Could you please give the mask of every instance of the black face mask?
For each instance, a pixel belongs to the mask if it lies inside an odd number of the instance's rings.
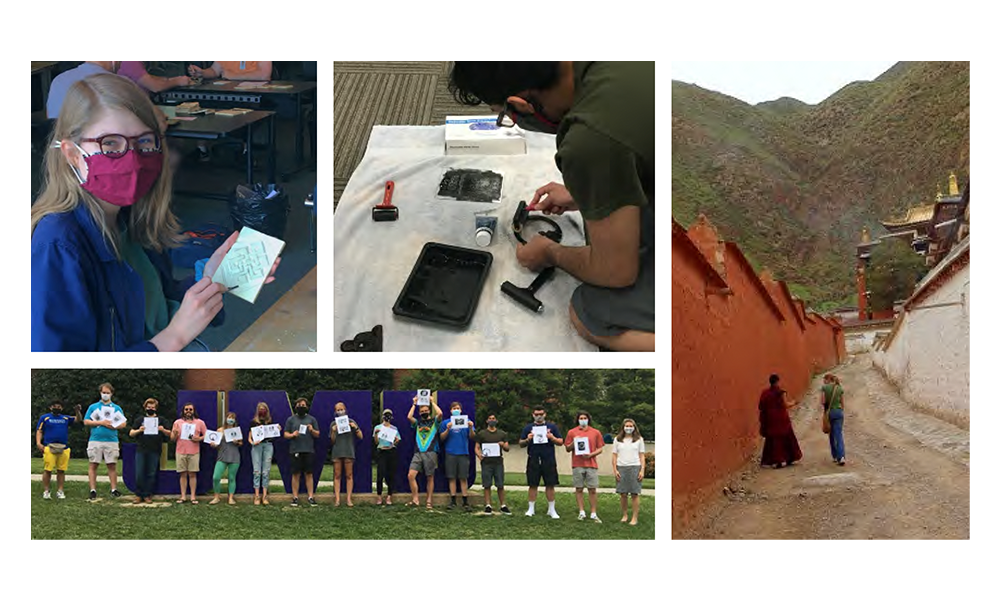
[[[301,406],[296,408],[296,413],[300,416],[304,416],[307,412],[307,407],[303,407]]]
[[[428,413],[421,413],[420,415],[420,419],[423,421],[429,421],[430,419],[430,414]]]
[[[156,414],[156,410],[151,408],[147,408],[145,412],[146,412],[146,414],[151,416]]]
[[[383,420],[386,422],[392,422],[393,418],[391,415],[385,415],[384,417],[383,415]]]
[[[51,414],[58,415],[62,413],[62,409],[61,407],[58,407],[54,408],[50,408],[50,410]]]
[[[487,421],[487,426],[491,428],[496,428],[497,425],[497,421],[494,421],[490,420],[492,421]]]

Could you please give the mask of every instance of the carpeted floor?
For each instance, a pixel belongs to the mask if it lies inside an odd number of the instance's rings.
[[[355,169],[363,157],[372,127],[376,125],[442,125],[447,115],[480,114],[486,107],[468,107],[456,103],[447,89],[450,62],[334,62],[334,198],[335,206]]]

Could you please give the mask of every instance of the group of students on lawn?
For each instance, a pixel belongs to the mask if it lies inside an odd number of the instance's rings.
[[[463,510],[470,511],[467,494],[471,439],[479,461],[486,513],[493,513],[491,490],[495,485],[502,514],[512,515],[505,498],[503,453],[510,451],[506,432],[499,428],[495,414],[488,414],[485,429],[478,430],[472,420],[459,424],[463,406],[454,401],[446,419],[433,396],[428,404],[420,404],[416,396],[406,417],[415,435],[416,447],[407,470],[411,499],[407,506],[419,506],[417,475],[423,473],[427,479],[426,508],[432,508],[433,475],[438,468],[439,448],[445,448],[444,471],[449,487],[449,510],[457,508],[457,495],[461,494]],[[586,519],[583,490],[589,490],[590,519],[597,522],[598,457],[606,444],[585,410],[577,412],[577,425],[563,437],[557,425],[546,420],[545,408],[538,406],[532,410],[532,421],[523,428],[517,443],[527,449],[528,508],[524,515],[533,517],[539,484],[544,482],[549,518],[560,518],[555,509],[555,487],[559,484],[554,447],[563,446],[572,456],[572,474],[580,520]],[[64,415],[62,401],[52,401],[49,413],[41,416],[36,427],[36,443],[44,458],[43,499],[50,499],[51,472],[57,471],[57,498],[64,499],[64,479],[70,455],[68,427],[81,422],[91,430],[88,445],[90,500],[97,499],[96,482],[98,464],[106,464],[113,497],[118,498],[116,465],[119,455],[118,432],[129,425],[120,406],[113,402],[114,387],[107,382],[98,387],[101,398],[83,413],[77,404],[74,416]],[[158,414],[158,400],[149,397],[143,404],[145,413],[135,418],[127,434],[136,440],[136,486],[134,503],[151,503],[163,443],[176,442],[176,468],[180,481],[180,502],[198,503],[195,494],[197,475],[200,470],[200,445],[206,438],[207,428],[190,402],[182,407],[182,416],[172,422]],[[641,482],[645,474],[645,443],[634,420],[626,418],[613,444],[612,464],[621,500],[622,522],[637,523]],[[299,397],[294,404],[294,413],[279,430],[287,441],[291,460],[292,506],[299,506],[298,492],[303,472],[310,507],[316,505],[313,476],[314,441],[321,434],[317,419],[309,414],[308,400]],[[400,432],[393,424],[393,411],[386,409],[371,436],[376,446],[376,504],[392,505],[392,476],[396,469]],[[268,404],[259,402],[246,439],[251,445],[254,505],[268,505],[269,477],[274,450],[271,438],[254,439],[252,428],[273,424]],[[349,418],[350,432],[339,433],[336,421],[330,426],[331,456],[334,466],[334,506],[341,504],[341,480],[346,477],[346,506],[352,506],[354,445],[365,437],[355,421]],[[237,504],[234,497],[243,436],[229,441],[224,435],[210,445],[218,450],[213,476],[214,497],[208,504],[220,504],[223,474],[228,480],[228,504]],[[219,432],[240,427],[235,413],[229,411]],[[335,407],[337,417],[347,417],[346,406],[339,402]],[[632,499],[632,518],[628,518],[628,498]],[[155,418],[155,434],[150,430],[150,418]]]

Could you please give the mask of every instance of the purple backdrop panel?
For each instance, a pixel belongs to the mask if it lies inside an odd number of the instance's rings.
[[[252,484],[252,462],[250,452],[249,434],[250,424],[254,417],[258,403],[263,402],[268,405],[273,422],[281,425],[283,432],[286,421],[292,414],[290,403],[287,393],[283,391],[234,391],[227,392],[228,410],[235,413],[244,435],[244,443],[241,449],[241,467],[237,476],[237,493],[253,493]],[[287,440],[282,437],[270,439],[274,447],[273,463],[278,465],[285,491],[290,493],[290,462]]]
[[[416,449],[415,434],[406,417],[413,405],[413,398],[416,394],[415,390],[409,391],[384,391],[382,395],[382,409],[388,408],[392,410],[394,415],[394,424],[399,428],[401,439],[398,449],[397,471],[393,483],[394,491],[409,492],[409,485],[407,477],[410,461]],[[457,391],[453,392],[440,391],[437,396],[443,411],[447,410],[449,402],[460,401],[470,418],[474,420],[474,392]],[[439,452],[439,467],[434,476],[434,492],[448,492],[448,486],[443,469],[444,465],[443,452]],[[418,487],[421,493],[426,491],[425,477],[421,474],[417,476]],[[470,485],[474,480],[475,460],[470,460]]]
[[[317,460],[321,462],[315,474],[318,482],[320,478],[320,471],[331,447],[329,433],[335,417],[335,405],[339,402],[343,402],[347,410],[347,415],[356,422],[363,436],[361,440],[355,439],[355,460],[353,466],[353,492],[358,493],[370,493],[372,489],[371,472],[373,446],[372,446],[372,391],[319,391],[314,394],[310,412],[319,422],[322,434],[316,441]],[[346,493],[346,475],[341,482],[341,491]],[[332,467],[327,470],[332,481],[334,471]]]
[[[476,422],[475,405],[475,393],[471,391],[438,391],[438,398],[439,406],[444,413],[442,420],[450,418],[449,407],[452,402],[459,402],[462,406],[463,414],[467,415],[469,419],[478,431],[479,424]],[[475,481],[476,471],[475,443],[471,436],[468,442],[468,451],[470,456],[468,482],[471,487]],[[442,458],[445,454],[442,442]]]
[[[198,415],[205,422],[207,429],[215,429],[218,425],[217,402],[217,392],[208,390],[184,390],[178,392],[177,407],[178,419],[183,405],[189,402],[194,405]],[[217,451],[207,444],[201,444],[200,470],[197,479],[196,489],[198,494],[208,493],[212,488],[212,478]],[[122,480],[130,491],[135,491],[135,457],[136,443],[125,443],[122,448]],[[179,477],[175,470],[166,470],[157,472],[155,495],[180,495]],[[169,415],[160,415],[169,419]]]

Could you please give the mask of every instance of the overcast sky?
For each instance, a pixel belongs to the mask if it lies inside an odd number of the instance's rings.
[[[877,77],[898,61],[842,62],[799,62],[787,61],[765,62],[717,62],[671,62],[671,78],[723,93],[752,104],[788,96],[810,104],[817,104],[847,84],[859,80],[869,81]]]

